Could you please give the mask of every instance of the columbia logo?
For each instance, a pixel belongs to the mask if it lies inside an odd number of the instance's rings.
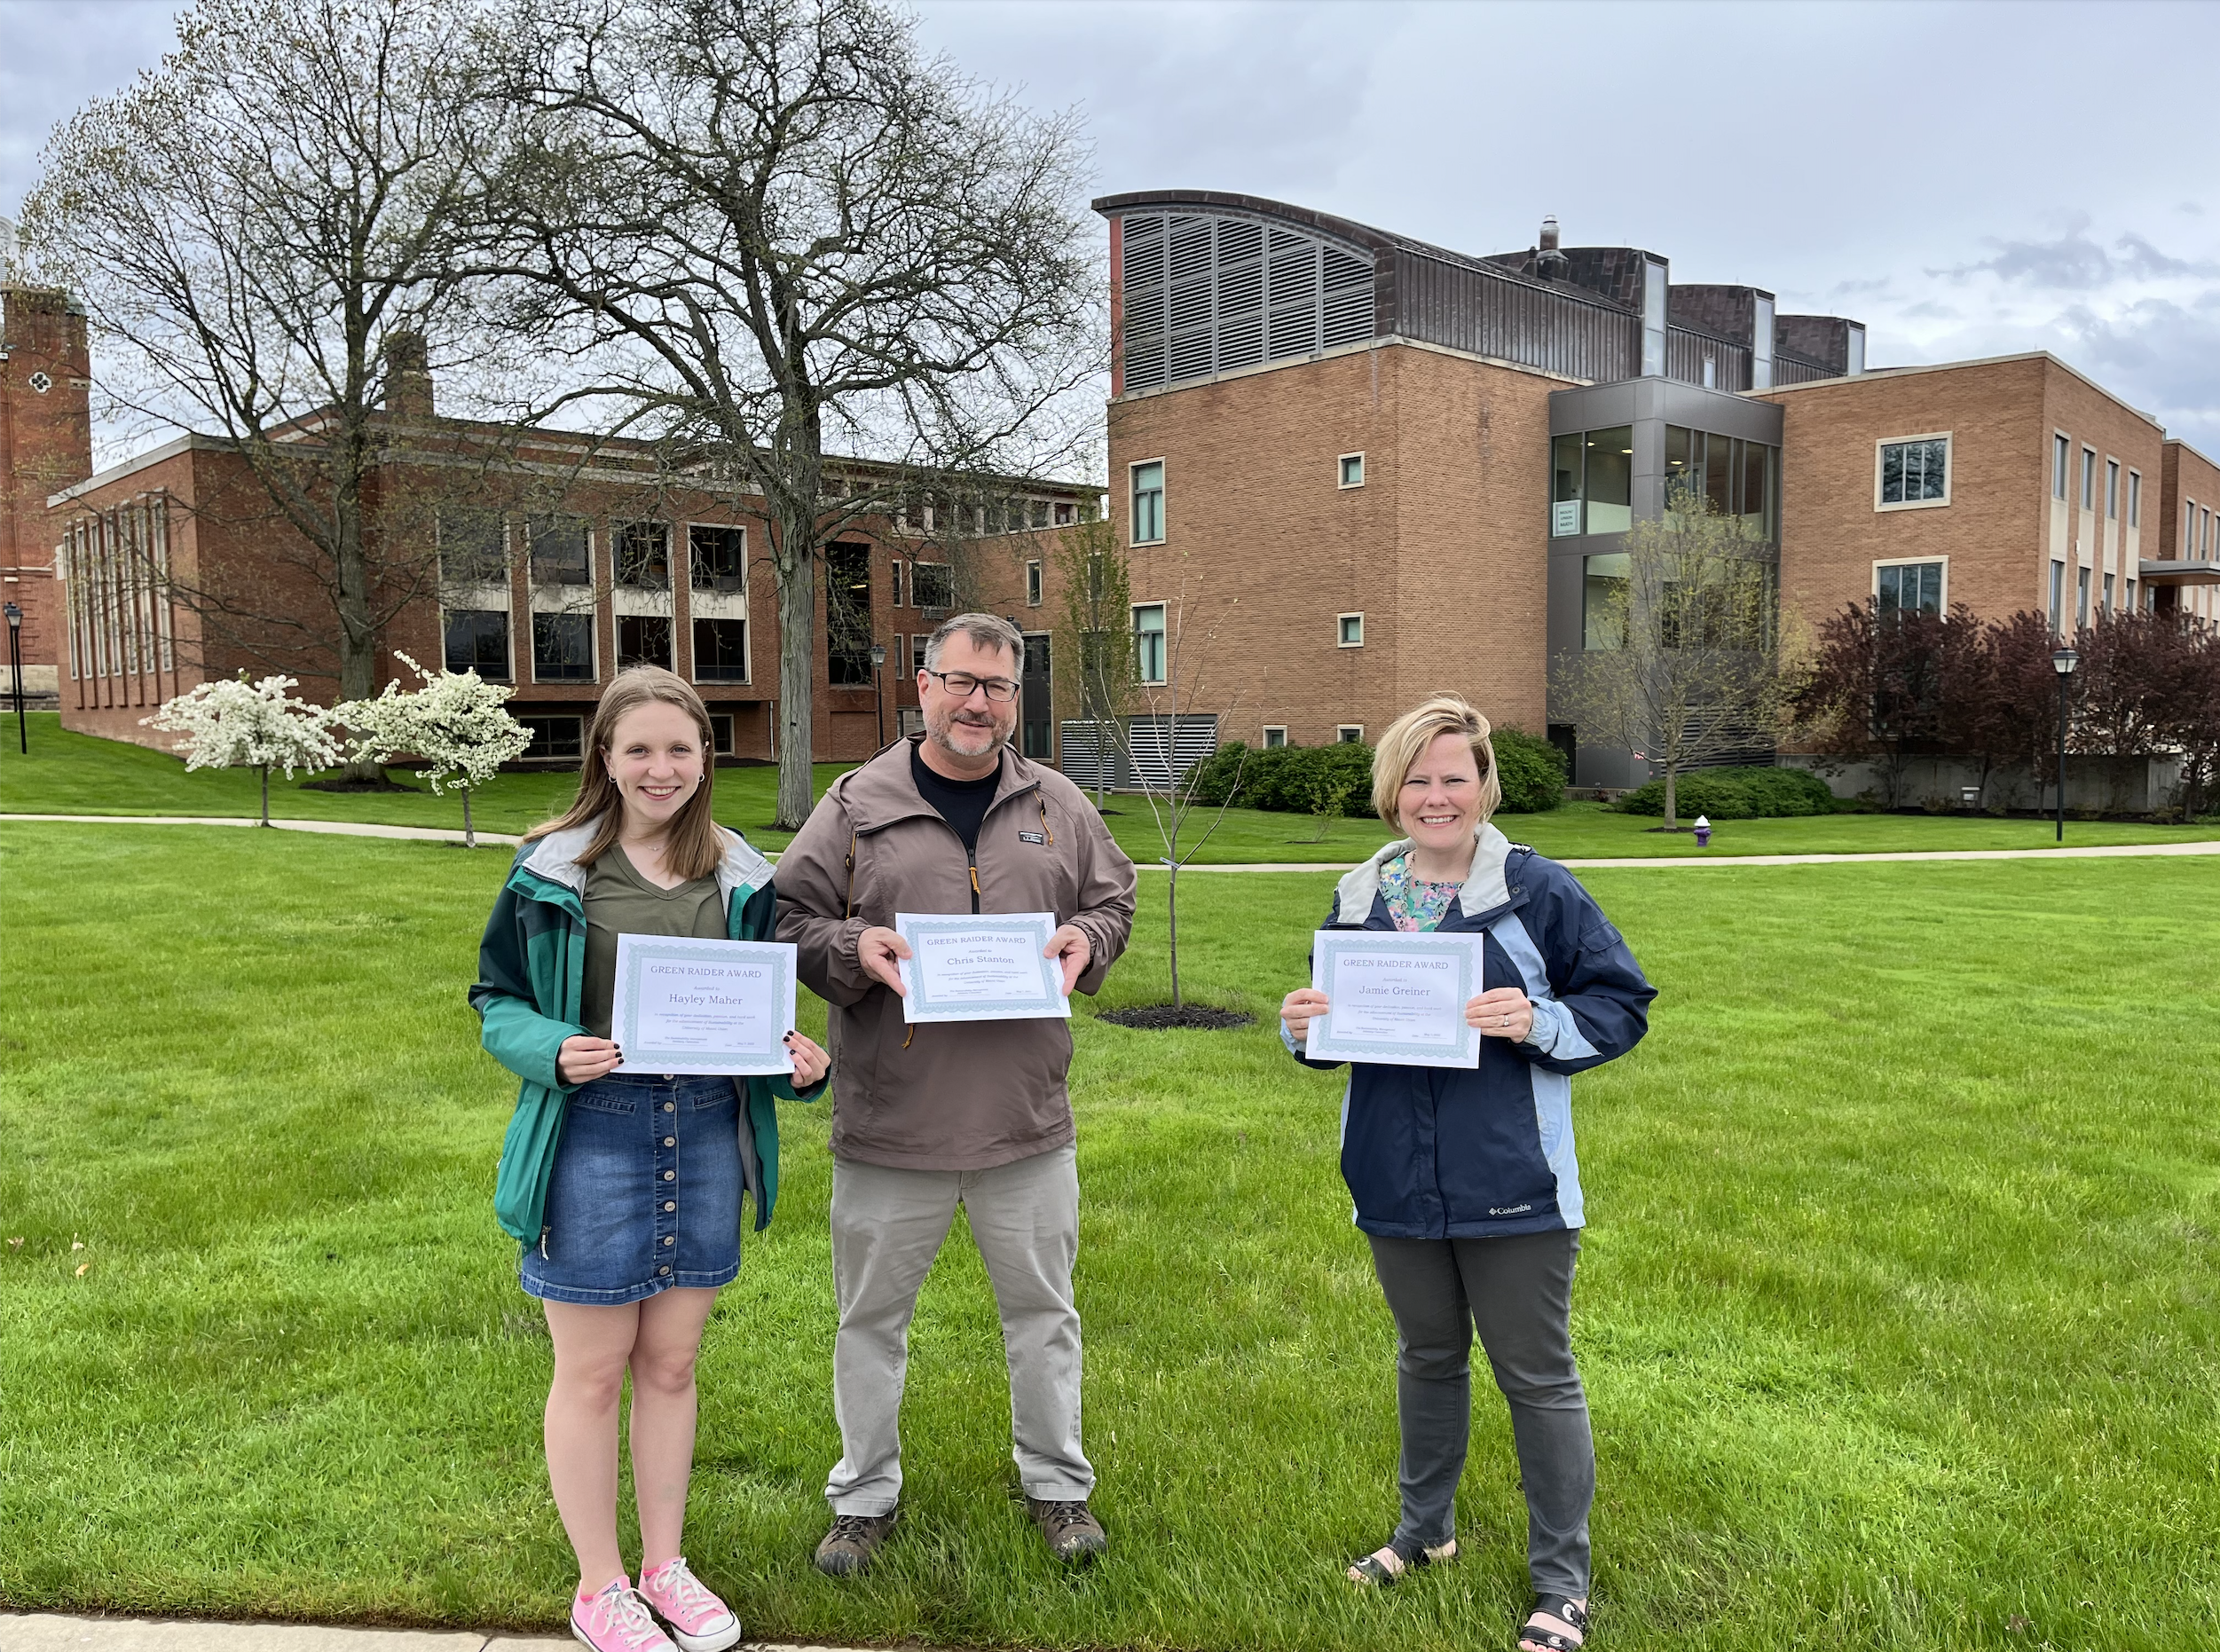
[[[1514,1207],[1505,1208],[1490,1208],[1489,1213],[1490,1216],[1508,1216],[1528,1213],[1533,1208],[1530,1202]]]

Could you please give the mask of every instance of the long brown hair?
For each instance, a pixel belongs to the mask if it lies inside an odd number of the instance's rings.
[[[578,792],[569,809],[562,816],[535,826],[524,835],[526,841],[591,823],[599,827],[577,861],[589,866],[618,844],[623,820],[622,797],[607,769],[606,757],[621,718],[654,701],[673,705],[689,716],[697,730],[704,763],[701,783],[666,827],[665,865],[687,880],[710,876],[723,860],[723,845],[712,814],[712,789],[715,769],[713,734],[705,705],[696,690],[675,674],[660,667],[639,665],[619,672],[600,698],[587,731]]]

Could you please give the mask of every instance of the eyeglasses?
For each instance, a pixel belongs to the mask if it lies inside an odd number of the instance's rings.
[[[964,673],[943,673],[928,669],[925,673],[938,680],[945,691],[959,700],[967,699],[977,690],[984,689],[989,702],[1007,704],[1017,698],[1020,686],[1018,682],[1000,678],[979,678]]]

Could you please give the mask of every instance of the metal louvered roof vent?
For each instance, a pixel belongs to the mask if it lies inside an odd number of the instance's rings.
[[[1554,215],[1548,215],[1542,221],[1535,259],[1536,271],[1544,279],[1564,279],[1570,268],[1570,259],[1560,250],[1560,227]]]

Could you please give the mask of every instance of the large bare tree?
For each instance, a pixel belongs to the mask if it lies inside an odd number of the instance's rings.
[[[178,49],[121,92],[95,101],[56,128],[26,210],[25,236],[44,275],[67,285],[89,310],[106,412],[125,423],[210,426],[244,458],[282,525],[273,555],[324,596],[322,611],[303,611],[289,579],[170,578],[169,596],[201,615],[204,633],[304,677],[334,679],[336,699],[367,698],[375,689],[382,627],[435,578],[430,531],[379,531],[373,520],[375,478],[396,438],[381,411],[390,389],[429,397],[427,368],[450,340],[456,227],[474,187],[480,123],[474,11],[445,0],[204,0],[180,20]]]
[[[1625,537],[1625,573],[1590,579],[1583,652],[1562,662],[1552,674],[1551,720],[1575,723],[1584,742],[1618,746],[1645,759],[1665,783],[1665,826],[1676,828],[1676,783],[1686,769],[1720,761],[1772,736],[1780,715],[1777,584],[1769,561],[1736,517],[1722,515],[1698,492],[1676,486],[1662,515],[1637,522]]]
[[[1100,330],[1081,192],[1083,151],[1072,117],[1035,115],[919,51],[909,19],[870,0],[513,0],[508,95],[531,113],[528,130],[486,197],[501,253],[486,266],[533,295],[517,313],[549,345],[594,366],[576,392],[620,409],[626,426],[669,442],[700,479],[761,497],[781,628],[778,824],[798,827],[810,808],[815,604],[823,546],[850,524],[896,504],[907,476],[1040,468],[1046,417],[1100,361]],[[843,466],[842,452],[880,462]]]

